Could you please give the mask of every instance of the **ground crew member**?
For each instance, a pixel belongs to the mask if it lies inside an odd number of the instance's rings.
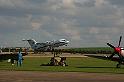
[[[21,50],[19,50],[17,63],[18,64],[16,65],[21,67],[22,65],[23,56],[22,55]]]

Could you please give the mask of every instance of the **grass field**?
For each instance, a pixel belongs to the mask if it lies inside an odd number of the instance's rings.
[[[31,57],[27,58],[28,57],[24,58],[23,65],[22,67],[17,67],[15,63],[15,66],[13,66],[9,63],[7,63],[7,61],[0,62],[0,70],[11,70],[26,71],[41,71],[45,72],[43,71],[47,72],[45,71],[56,72],[91,72],[95,73],[93,72],[98,73],[123,73],[124,75],[124,68],[123,64],[122,67],[118,69],[116,67],[117,62],[116,62],[105,60],[98,59],[92,58],[86,57],[88,58],[67,58],[67,61],[66,62],[69,66],[64,67],[60,66],[40,66],[41,64],[45,64],[49,63],[50,58],[42,57],[37,57],[33,58]]]

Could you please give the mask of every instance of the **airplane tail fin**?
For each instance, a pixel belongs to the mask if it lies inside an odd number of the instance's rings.
[[[34,45],[37,43],[34,39],[27,39],[29,40],[24,39],[21,41],[28,41],[28,42],[33,49],[34,49]]]

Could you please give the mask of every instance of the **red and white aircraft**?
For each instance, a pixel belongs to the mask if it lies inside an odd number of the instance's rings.
[[[112,55],[108,56],[103,56],[89,55],[85,55],[87,56],[96,58],[100,59],[104,59],[104,60],[108,59],[113,61],[117,61],[118,63],[116,66],[116,68],[120,68],[122,64],[123,66],[124,64],[124,48],[122,47],[120,47],[121,42],[122,38],[122,36],[120,36],[120,39],[117,47],[116,47],[109,43],[106,44],[113,49],[114,49],[114,53],[113,51]]]
[[[119,68],[120,68],[120,65],[123,64],[124,64],[124,48],[122,47],[120,47],[121,42],[122,38],[122,36],[120,36],[120,39],[117,47],[116,47],[109,43],[106,44],[115,50],[114,51],[112,54],[112,56],[111,54],[108,58],[114,61],[118,61],[118,63],[116,67]],[[114,56],[117,54],[119,56]]]

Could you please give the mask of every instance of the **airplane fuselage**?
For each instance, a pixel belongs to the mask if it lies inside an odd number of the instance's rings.
[[[117,54],[124,57],[124,48],[120,47],[115,47],[115,49],[114,49],[116,53],[119,53]]]
[[[48,50],[53,49],[56,47],[58,47],[66,45],[70,42],[65,39],[62,39],[50,41],[47,41],[43,43],[39,43],[32,39],[28,39],[30,40],[22,40],[24,41],[28,41],[29,45],[30,43],[31,48],[35,50],[36,51],[44,51]]]
[[[124,58],[124,49],[121,50],[121,54]]]

